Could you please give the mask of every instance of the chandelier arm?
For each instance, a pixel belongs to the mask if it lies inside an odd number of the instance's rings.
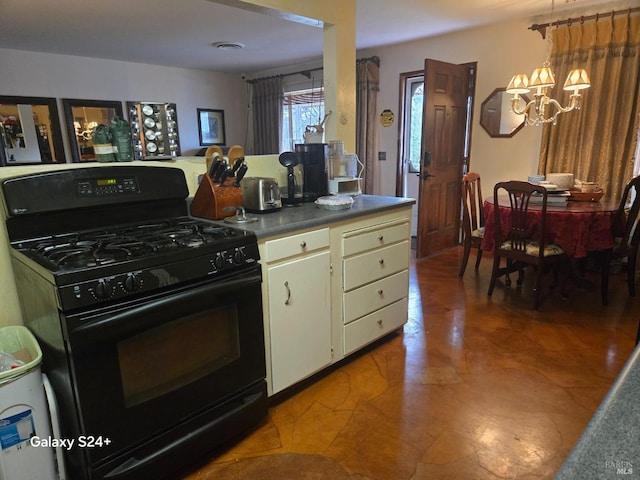
[[[527,111],[535,102],[534,100],[529,101],[522,109],[518,108],[518,106],[522,97],[519,96],[512,98],[511,104],[512,110],[513,112],[519,115],[524,115]]]
[[[572,99],[571,99],[569,104],[567,107],[563,107],[559,102],[554,99],[550,98],[548,102],[548,103],[553,105],[556,107],[557,111],[558,112],[554,115],[554,119],[559,113],[566,113],[571,111],[575,108],[576,104],[574,100]]]

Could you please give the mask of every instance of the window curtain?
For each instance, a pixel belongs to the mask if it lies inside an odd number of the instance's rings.
[[[374,193],[374,179],[375,163],[377,156],[378,132],[376,119],[377,115],[377,96],[379,89],[379,57],[374,57],[358,60],[356,66],[356,153],[364,166],[364,180],[363,191],[370,194]]]
[[[576,179],[596,182],[605,189],[605,199],[618,201],[627,182],[632,178],[634,154],[636,148],[640,110],[640,16],[628,14],[614,18],[613,14],[600,16],[593,22],[585,22],[551,30],[553,42],[550,60],[557,83],[550,96],[568,104],[568,93],[562,90],[564,80],[570,70],[581,66],[587,70],[591,80],[591,88],[583,91],[583,105],[581,110],[558,115],[557,125],[545,124],[543,128],[538,173],[543,174],[551,172],[573,172]]]
[[[266,154],[275,154],[279,153],[280,147],[280,135],[284,96],[283,89],[283,76],[276,76],[252,81],[253,136],[253,152],[255,155]]]

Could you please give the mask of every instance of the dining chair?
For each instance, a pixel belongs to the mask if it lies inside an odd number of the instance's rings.
[[[567,256],[559,246],[545,241],[546,228],[547,190],[541,186],[522,181],[498,182],[494,188],[494,205],[498,206],[500,195],[507,194],[509,205],[508,221],[501,214],[501,208],[494,208],[494,259],[488,295],[492,295],[497,279],[500,275],[505,275],[505,284],[508,288],[511,284],[509,274],[514,271],[519,271],[518,285],[522,284],[524,277],[524,266],[532,266],[536,268],[533,309],[537,310],[539,306],[542,276],[544,271],[549,267],[553,267],[554,277],[553,288],[557,283],[560,270],[566,272]],[[539,222],[531,223],[529,216],[529,207],[531,199],[535,196],[539,197],[534,201],[541,204]],[[506,267],[501,270],[500,265],[502,257],[506,259]],[[566,275],[563,275],[562,286],[562,293],[564,294]]]
[[[617,210],[614,216],[612,231],[614,240],[613,248],[605,251],[604,256],[601,279],[602,301],[603,305],[608,305],[608,284],[611,261],[627,258],[627,276],[628,290],[631,297],[635,297],[635,281],[636,261],[640,239],[640,231],[638,227],[640,207],[640,175],[627,182]]]
[[[482,251],[481,246],[484,235],[484,217],[482,205],[483,199],[481,189],[481,182],[480,175],[474,172],[470,172],[462,177],[462,208],[463,214],[462,221],[463,243],[463,257],[458,277],[462,278],[466,269],[471,249],[477,247],[477,254],[476,258],[475,269],[478,270],[482,255]]]

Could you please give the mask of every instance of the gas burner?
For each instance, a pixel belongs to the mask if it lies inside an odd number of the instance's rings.
[[[202,234],[210,235],[214,236],[218,238],[225,238],[229,236],[226,227],[222,227],[211,225],[204,225],[201,229]]]
[[[91,247],[78,247],[68,246],[70,247],[57,248],[50,250],[45,254],[45,258],[55,265],[60,266],[66,265],[70,263],[84,265],[87,263],[86,258],[91,255],[93,248]]]

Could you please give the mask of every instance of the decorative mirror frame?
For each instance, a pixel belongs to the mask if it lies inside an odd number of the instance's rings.
[[[51,135],[50,142],[53,148],[53,158],[49,161],[43,161],[42,156],[39,161],[35,160],[32,162],[11,162],[7,159],[5,142],[0,134],[0,166],[17,165],[39,165],[45,163],[66,163],[66,159],[64,149],[56,99],[48,97],[5,96],[0,96],[0,104],[16,105],[27,105],[44,106],[48,107],[50,134]]]
[[[501,93],[506,94],[506,88],[497,88],[481,103],[480,116],[480,124],[489,135],[491,138],[508,138],[512,137],[520,130],[524,127],[525,123],[524,115],[521,115],[522,121],[509,132],[504,133],[500,131],[500,124],[502,115],[507,114],[518,116],[510,110],[510,103],[507,111],[504,110],[502,99],[500,104],[501,108],[499,117],[496,113],[496,109],[489,110],[491,103],[495,101],[496,94]],[[521,98],[526,102],[530,101],[526,95],[521,95]]]
[[[96,161],[95,159],[91,160],[83,160],[81,157],[80,147],[79,147],[74,124],[73,108],[77,107],[98,108],[111,110],[115,110],[115,116],[123,117],[123,107],[121,101],[108,101],[96,100],[74,99],[63,99],[62,102],[65,119],[65,124],[67,132],[71,153],[73,163],[77,163],[91,161]]]

